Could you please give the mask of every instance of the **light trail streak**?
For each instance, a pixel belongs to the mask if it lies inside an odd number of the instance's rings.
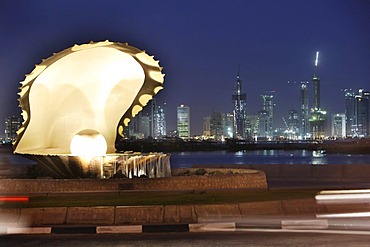
[[[29,201],[29,198],[27,197],[0,197],[0,203],[3,202],[18,202],[25,203]]]

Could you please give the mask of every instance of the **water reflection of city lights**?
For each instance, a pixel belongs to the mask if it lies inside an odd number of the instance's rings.
[[[325,157],[315,157],[313,158],[311,163],[314,165],[323,165],[328,164],[327,158]]]

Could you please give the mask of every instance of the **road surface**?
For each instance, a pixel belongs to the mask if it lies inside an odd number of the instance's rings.
[[[158,246],[210,246],[214,247],[219,246],[336,246],[369,246],[370,240],[370,233],[362,232],[353,232],[356,234],[348,234],[346,231],[339,234],[334,233],[306,232],[288,232],[272,230],[267,230],[263,231],[249,231],[227,232],[177,233],[153,233],[131,234],[56,234],[34,235],[6,235],[0,236],[0,240],[1,246],[15,246],[19,247],[24,246],[51,246],[55,247],[62,246],[96,247],[103,246],[149,246],[153,247]]]

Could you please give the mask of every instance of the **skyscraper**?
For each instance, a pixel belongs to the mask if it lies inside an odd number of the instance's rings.
[[[224,137],[224,133],[225,117],[223,113],[219,112],[213,112],[211,116],[210,123],[210,133],[212,137],[213,135],[215,140],[220,140]]]
[[[351,89],[346,89],[344,90],[345,98],[345,111],[346,131],[346,136],[351,137],[353,137],[357,135],[357,126],[356,113],[355,94],[353,90]]]
[[[259,116],[257,115],[248,115],[247,118],[247,130],[250,134],[252,138],[256,138],[258,136],[259,130]]]
[[[135,117],[131,119],[127,127],[127,128],[124,129],[124,133],[125,137],[132,137],[141,139],[144,138],[144,133],[141,132],[142,128],[141,127],[142,116],[142,112],[139,112]]]
[[[205,118],[204,116],[203,123],[203,135],[208,138],[211,136],[211,126],[210,128],[211,122],[211,116],[206,116]]]
[[[332,117],[332,123],[331,132],[331,136],[335,138],[344,138],[346,135],[346,123],[345,118],[346,118],[344,113],[339,113],[341,114],[333,114]]]
[[[346,136],[351,137],[370,137],[370,92],[359,89],[357,94],[351,89],[345,89],[345,105],[346,127]]]
[[[178,136],[183,139],[190,138],[190,109],[189,107],[184,105],[181,105],[177,107],[177,124]]]
[[[243,93],[242,88],[242,80],[240,79],[239,72],[239,68],[236,80],[236,88],[233,95],[232,94],[233,112],[234,120],[233,137],[235,138],[239,138],[243,139],[246,138],[246,131],[245,129],[247,112],[246,109],[246,93]]]
[[[268,138],[270,134],[269,127],[269,114],[266,110],[262,110],[258,112],[258,137],[267,138]]]
[[[293,109],[289,111],[289,115],[287,125],[288,125],[288,129],[289,139],[295,139],[298,137],[299,133],[299,126],[300,128],[299,119],[299,115],[297,111]]]
[[[234,117],[232,113],[227,113],[225,117],[225,124],[224,129],[225,127],[224,134],[225,132],[225,137],[230,138],[234,137],[233,136],[234,130],[233,132],[234,126]]]
[[[309,103],[308,86],[308,82],[301,82],[300,89],[300,110],[301,108],[300,117],[301,121],[300,126],[300,135],[301,139],[304,139],[308,137],[309,131]]]
[[[366,92],[362,89],[359,90],[359,95],[355,95],[356,101],[356,108],[357,122],[358,136],[361,137],[368,137],[369,135],[370,119],[370,92]]]
[[[265,135],[266,133],[266,137],[273,137],[273,116],[274,108],[273,97],[274,91],[268,91],[270,92],[266,92],[262,95],[261,96],[263,101],[262,105],[263,109],[263,111],[265,111],[267,115],[266,116],[266,130]]]
[[[141,117],[139,119],[139,131],[140,135],[138,136],[141,136],[145,138],[152,137],[151,129],[151,116],[148,115],[150,114],[145,114],[147,115],[141,115]]]
[[[316,55],[315,63],[314,68],[314,72],[312,80],[314,88],[314,96],[313,109],[315,110],[319,110],[320,108],[320,79],[317,75],[318,66],[318,62],[319,52],[317,52]]]
[[[5,119],[5,139],[7,142],[11,142],[14,141],[17,136],[17,132],[21,125],[21,121],[19,117],[11,116],[10,116]]]
[[[155,137],[155,116],[156,118],[155,114],[157,105],[156,100],[155,98],[152,98],[150,106],[149,119],[149,136],[154,137]]]
[[[159,105],[156,105],[154,111],[154,118],[153,116],[154,127],[153,125],[154,130],[153,137],[156,138],[160,138],[164,136],[166,136],[166,121],[165,108],[166,104],[165,102],[163,106]]]
[[[311,110],[310,126],[311,130],[311,134],[313,139],[323,139],[325,135],[326,129],[326,111],[321,110],[320,101],[320,79],[317,75],[318,66],[318,62],[319,52],[317,52],[314,67],[313,79],[312,80],[314,88],[314,98],[313,107]]]

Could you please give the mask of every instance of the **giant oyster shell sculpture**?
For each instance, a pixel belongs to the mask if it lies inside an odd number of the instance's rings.
[[[135,116],[159,90],[163,88],[164,75],[158,61],[144,52],[126,43],[112,42],[108,41],[73,46],[58,53],[44,60],[21,82],[19,102],[22,109],[23,123],[17,134],[17,138],[13,145],[15,154],[24,154],[44,163],[52,170],[57,172],[59,177],[66,174],[54,158],[50,162],[50,157],[58,157],[62,160],[67,156],[99,156],[115,152],[115,144],[123,135],[123,128],[128,125],[131,118]],[[64,169],[71,170],[68,166]]]

